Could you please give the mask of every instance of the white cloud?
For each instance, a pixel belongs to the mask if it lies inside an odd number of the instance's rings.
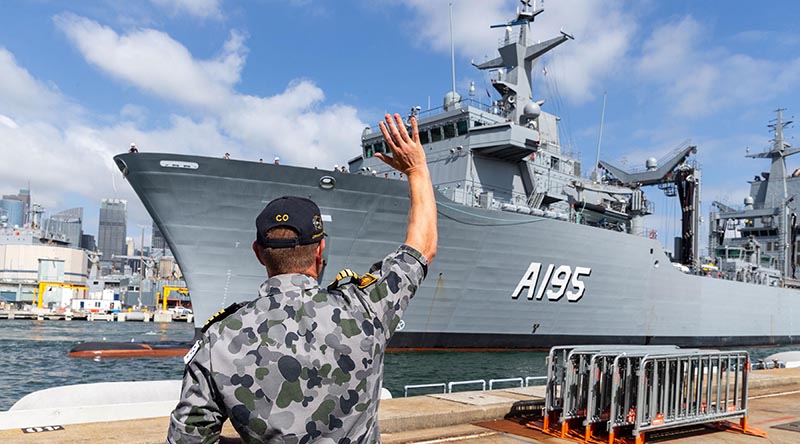
[[[17,64],[14,55],[4,48],[0,47],[0,87],[0,110],[16,119],[27,119],[36,116],[46,116],[50,111],[66,104],[58,92],[37,81],[28,71]]]
[[[173,14],[185,13],[196,18],[203,19],[218,19],[222,18],[222,13],[219,0],[151,0],[152,3],[159,7],[167,10]]]
[[[65,208],[68,195],[86,202],[87,220],[93,220],[99,200],[108,196],[129,200],[129,227],[149,223],[149,217],[130,187],[126,185],[112,159],[115,154],[126,151],[129,144],[134,141],[141,151],[178,152],[218,157],[227,151],[236,159],[253,160],[281,157],[283,163],[326,168],[346,160],[359,152],[360,132],[365,125],[358,117],[355,107],[339,104],[326,104],[324,92],[310,80],[298,80],[289,84],[283,92],[271,97],[247,95],[236,91],[247,51],[242,33],[232,32],[218,56],[210,60],[196,60],[183,45],[163,32],[139,28],[125,35],[91,20],[70,14],[62,14],[53,20],[89,62],[119,81],[184,108],[191,117],[175,113],[166,117],[150,116],[150,110],[136,104],[125,104],[116,115],[97,116],[77,105],[45,80],[35,79],[7,50],[0,48],[0,139],[0,158],[12,160],[0,163],[0,191],[8,192],[31,182],[35,201],[54,211]],[[154,129],[145,125],[156,118],[165,123]],[[68,112],[52,113],[59,108]]]
[[[557,77],[559,92],[573,103],[585,103],[602,92],[602,83],[618,70],[629,49],[631,40],[636,30],[636,24],[633,16],[625,12],[626,6],[620,2],[600,2],[588,0],[566,0],[547,3],[543,12],[530,27],[533,40],[546,40],[558,36],[562,28],[575,36],[575,40],[566,42],[546,55],[548,74]],[[454,41],[457,54],[474,60],[478,63],[497,55],[497,43],[504,33],[502,29],[490,29],[489,25],[505,23],[514,17],[516,2],[501,0],[466,0],[453,3]],[[426,44],[439,51],[450,51],[449,16],[443,3],[420,0],[412,0],[407,3],[418,14],[411,22],[422,44]],[[542,91],[534,91],[534,95],[542,95]]]
[[[243,45],[243,38],[238,32],[232,32],[220,55],[212,60],[196,61],[186,48],[167,34],[153,29],[140,29],[125,35],[120,35],[112,29],[86,18],[67,13],[54,17],[56,24],[79,50],[87,61],[113,77],[160,97],[191,106],[213,107],[222,105],[231,95],[231,88],[239,81],[240,71],[244,64],[247,50]]]
[[[14,120],[9,117],[2,114],[0,114],[0,123],[1,123],[11,129],[17,129],[18,125]]]
[[[216,152],[201,151],[215,156],[229,150],[235,157],[256,159],[277,155],[288,163],[310,166],[326,166],[339,163],[359,152],[360,132],[365,125],[357,116],[355,108],[340,104],[324,105],[324,92],[309,79],[291,82],[283,92],[271,97],[258,97],[234,91],[245,63],[246,48],[243,34],[233,31],[220,54],[212,60],[195,60],[187,48],[164,33],[149,29],[139,29],[126,34],[119,34],[111,28],[88,19],[70,14],[63,14],[55,18],[57,24],[77,47],[88,61],[107,73],[150,94],[185,106],[195,113],[227,143],[213,148]],[[211,137],[203,145],[202,150],[211,149]],[[232,141],[237,145],[236,151],[231,148]],[[134,116],[142,116],[138,109]],[[143,69],[129,69],[137,66]]]
[[[708,115],[723,109],[769,102],[796,87],[800,81],[800,58],[785,60],[774,60],[733,52],[719,45],[708,45],[707,28],[690,15],[679,20],[667,23],[655,29],[643,44],[641,56],[636,64],[636,71],[646,85],[655,85],[664,99],[670,101],[668,109],[676,115]]]

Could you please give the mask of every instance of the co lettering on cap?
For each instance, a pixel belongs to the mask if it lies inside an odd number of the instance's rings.
[[[275,220],[278,222],[285,222],[289,220],[289,218],[288,214],[279,214],[275,216]]]

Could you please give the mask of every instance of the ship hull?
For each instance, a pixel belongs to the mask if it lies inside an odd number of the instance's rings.
[[[426,279],[404,315],[402,326],[389,345],[395,348],[543,348],[566,343],[678,344],[688,346],[729,346],[786,344],[797,342],[800,325],[794,320],[800,312],[800,291],[689,275],[672,268],[660,244],[654,240],[548,218],[458,205],[437,193],[439,216],[439,250]],[[190,290],[197,325],[231,303],[253,299],[266,274],[250,250],[255,234],[254,219],[268,201],[283,194],[310,197],[321,207],[328,237],[328,278],[345,267],[361,273],[398,246],[404,240],[409,202],[407,183],[383,178],[287,166],[179,155],[141,153],[116,156],[115,160],[159,227],[181,267]],[[319,186],[325,176],[336,182],[330,190]]]

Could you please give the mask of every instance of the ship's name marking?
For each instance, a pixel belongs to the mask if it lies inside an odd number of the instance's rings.
[[[199,165],[194,162],[188,162],[172,160],[160,160],[160,166],[170,168],[191,169],[198,169]]]
[[[532,300],[541,300],[546,293],[547,300],[558,301],[566,294],[568,302],[577,302],[583,297],[585,290],[585,284],[580,278],[591,276],[591,268],[578,266],[560,265],[548,264],[542,277],[541,284],[537,285],[543,267],[541,263],[532,262],[512,293],[512,299],[517,299],[527,288],[527,299]]]

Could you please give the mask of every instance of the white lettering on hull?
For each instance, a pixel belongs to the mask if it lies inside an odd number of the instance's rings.
[[[542,269],[542,263],[532,262],[512,293],[512,299],[518,299],[525,289],[528,300],[540,300],[546,295],[548,300],[557,301],[566,295],[568,302],[578,302],[583,296],[586,289],[585,284],[580,278],[591,276],[591,267],[572,267],[568,265],[560,265],[548,264],[541,280],[541,284],[537,286]]]

